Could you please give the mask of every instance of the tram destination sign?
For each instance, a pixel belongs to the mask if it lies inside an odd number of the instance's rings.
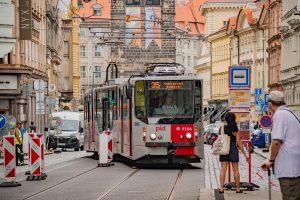
[[[166,81],[151,81],[150,84],[150,88],[153,89],[158,89],[162,88],[167,89],[176,89],[189,88],[190,90],[191,86],[191,83],[193,82],[189,81],[173,81],[170,80]]]

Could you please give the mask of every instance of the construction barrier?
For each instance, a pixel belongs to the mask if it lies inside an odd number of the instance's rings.
[[[98,166],[101,167],[106,167],[114,165],[115,164],[111,163],[112,159],[113,159],[112,146],[112,131],[103,131],[103,133],[101,134],[99,134],[99,162]]]
[[[30,156],[30,148],[31,150],[30,146],[30,142],[32,138],[34,138],[35,135],[34,132],[30,132],[32,133],[28,133],[28,138],[27,136],[28,140],[28,154],[29,166],[29,170],[25,172],[25,175],[31,175],[30,171],[31,167]]]
[[[5,136],[3,137],[4,157],[4,170],[5,182],[0,183],[0,187],[14,187],[21,186],[21,184],[15,181],[16,177],[16,160],[15,155],[16,157],[15,146],[15,141],[14,136]]]
[[[44,139],[43,134],[37,134],[37,137],[41,139],[41,170],[43,174],[44,172],[45,165],[44,162],[44,157],[45,143]]]
[[[41,159],[42,151],[42,145],[41,138],[35,137],[37,138],[34,138],[30,139],[30,174],[32,174],[27,177],[27,180],[42,180],[46,179],[46,175],[42,172],[42,157]]]

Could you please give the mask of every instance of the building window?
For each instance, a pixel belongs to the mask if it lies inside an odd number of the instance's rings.
[[[226,26],[227,25],[227,21],[223,21],[223,26]]]
[[[198,57],[194,56],[194,66],[198,65],[197,64],[197,58]]]
[[[140,0],[126,0],[126,4],[129,5],[140,5]]]
[[[85,28],[80,28],[80,36],[85,36]]]
[[[194,41],[194,49],[198,48],[197,47],[197,41]]]
[[[95,71],[94,71],[96,79],[97,78],[101,78],[101,66],[95,66]]]
[[[69,42],[68,41],[64,41],[64,55],[69,55]]]
[[[81,89],[81,98],[83,101],[85,93],[85,89]]]
[[[189,55],[187,60],[188,64],[186,65],[191,66],[191,59]]]
[[[85,57],[86,55],[86,49],[85,45],[80,45],[80,57]]]
[[[146,5],[160,5],[160,0],[146,0]]]
[[[86,76],[86,66],[80,66],[80,74],[81,78],[85,78]]]
[[[95,52],[94,53],[95,57],[100,57],[100,45],[95,45]]]
[[[95,4],[93,7],[94,15],[97,16],[101,16],[102,14],[102,6],[99,4]]]

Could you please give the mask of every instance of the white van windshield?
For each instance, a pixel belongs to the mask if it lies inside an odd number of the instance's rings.
[[[61,126],[62,131],[77,131],[78,129],[78,120],[63,120],[62,128]]]

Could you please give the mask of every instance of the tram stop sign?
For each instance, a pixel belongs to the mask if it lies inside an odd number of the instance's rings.
[[[262,116],[260,120],[260,125],[264,128],[270,128],[272,125],[272,118],[270,116],[266,115],[267,116]]]
[[[7,120],[6,120],[5,116],[0,114],[0,129],[4,128],[6,124]]]

